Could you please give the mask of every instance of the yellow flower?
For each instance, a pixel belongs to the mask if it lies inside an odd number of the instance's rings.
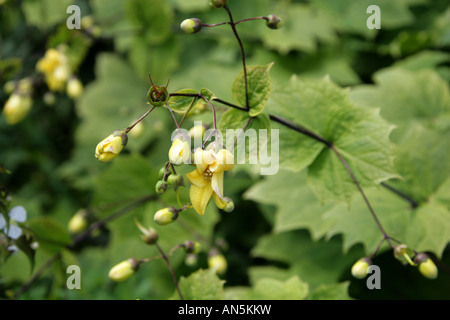
[[[222,149],[217,153],[212,150],[208,150],[196,149],[194,156],[194,160],[197,167],[195,170],[187,174],[188,181],[191,183],[190,194],[190,199],[194,208],[200,215],[204,214],[207,205],[212,195],[217,206],[221,209],[225,208],[227,206],[227,202],[223,198],[223,180],[224,172],[233,168],[233,156],[228,150]]]
[[[179,165],[186,162],[189,158],[190,160],[191,152],[190,147],[188,142],[180,139],[175,139],[169,151],[169,158],[170,162],[176,165]]]
[[[127,136],[125,132],[121,130],[117,130],[114,132],[98,144],[96,148],[95,155],[98,160],[102,162],[108,162],[114,159],[123,149],[127,143]]]
[[[137,271],[139,267],[139,263],[136,259],[132,258],[129,259],[124,261],[123,261],[112,268],[109,273],[109,278],[114,281],[118,282],[122,282],[126,280],[130,277]]]
[[[39,60],[36,66],[37,70],[44,73],[46,82],[48,86],[51,91],[58,91],[63,90],[66,82],[70,75],[69,65],[68,64],[67,57],[61,52],[55,49],[47,49],[45,56]]]
[[[30,96],[24,96],[17,94],[12,94],[7,101],[4,106],[3,113],[7,122],[12,125],[16,124],[23,120],[28,113],[32,105],[32,100]]]

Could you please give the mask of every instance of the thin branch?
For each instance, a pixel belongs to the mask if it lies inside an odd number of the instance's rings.
[[[61,253],[58,253],[53,256],[49,259],[40,267],[38,271],[35,272],[31,278],[29,278],[15,293],[13,298],[18,299],[25,291],[29,289],[29,288],[54,262],[61,258]]]
[[[418,207],[419,205],[419,203],[410,197],[393,187],[383,182],[380,184],[387,189],[393,192],[410,203],[411,204],[411,208],[414,209]]]
[[[155,109],[155,106],[154,106],[150,109],[143,115],[130,126],[125,130],[125,133],[127,133],[133,129],[135,125],[136,125],[141,121],[149,114]]]
[[[246,65],[245,54],[243,44],[239,36],[233,19],[232,14],[227,4],[224,7],[226,10],[229,16],[230,22],[231,27],[236,38],[239,44],[241,52],[241,56],[243,65],[243,69],[245,82],[245,86],[246,106],[247,110],[251,109],[250,108],[249,102],[248,87],[248,83]]]
[[[175,285],[177,291],[180,297],[180,300],[184,300],[184,299],[179,288],[178,282],[176,276],[172,267],[169,259],[160,246],[156,243],[155,245],[165,261],[168,266],[169,269],[172,276],[173,281]]]

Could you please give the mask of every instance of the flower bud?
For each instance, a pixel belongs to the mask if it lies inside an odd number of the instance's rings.
[[[96,148],[95,155],[97,159],[101,162],[108,162],[114,159],[123,149],[126,146],[128,138],[126,133],[122,130],[116,130],[110,135],[98,144]]]
[[[227,268],[227,261],[225,257],[220,253],[216,250],[211,250],[209,255],[208,258],[208,264],[209,268],[214,269],[217,274],[222,275],[226,272]]]
[[[118,282],[122,282],[126,280],[130,277],[138,270],[139,266],[139,261],[138,261],[134,258],[130,258],[130,259],[123,261],[112,268],[109,273],[109,278],[114,281]]]
[[[196,254],[187,254],[185,260],[185,264],[188,266],[192,267],[196,265],[198,261],[198,255]]]
[[[394,249],[394,257],[398,260],[402,262],[402,264],[406,264],[408,263],[411,265],[415,266],[415,264],[411,259],[411,257],[415,255],[414,254],[413,250],[408,247],[404,244],[398,244]]]
[[[33,84],[31,80],[29,78],[25,78],[18,81],[17,90],[18,88],[18,93],[22,95],[30,95],[32,91]]]
[[[14,81],[10,80],[11,81],[7,81],[4,85],[3,88],[6,94],[12,94],[16,87],[16,85]]]
[[[221,8],[225,6],[228,2],[228,0],[209,0],[210,5],[215,8]]]
[[[160,180],[156,183],[155,187],[156,193],[159,194],[163,194],[167,191],[168,187],[168,183],[166,181]]]
[[[416,256],[414,261],[418,264],[420,273],[427,278],[432,279],[436,279],[438,275],[438,270],[436,266],[432,260],[430,259],[428,255],[424,253],[421,253]]]
[[[186,141],[179,139],[175,139],[169,151],[169,158],[170,162],[176,165],[179,165],[186,162],[190,159],[191,152],[189,143]]]
[[[83,209],[79,209],[74,215],[69,222],[68,227],[69,231],[73,234],[75,234],[79,233],[83,231],[87,228],[88,224],[86,217],[87,217],[87,211]]]
[[[234,204],[233,200],[231,198],[227,197],[226,197],[222,200],[226,201],[227,204],[226,205],[222,210],[228,213],[233,211],[235,207]]]
[[[202,27],[202,21],[196,18],[189,18],[191,19],[186,19],[181,22],[180,27],[185,33],[189,34],[193,34],[196,33],[200,31]]]
[[[189,135],[192,139],[196,140],[200,140],[202,139],[205,132],[205,127],[202,125],[192,127],[189,131]]]
[[[147,244],[152,245],[156,243],[157,243],[158,237],[158,233],[152,228],[151,227],[147,229],[139,223],[137,219],[135,219],[135,222],[137,226],[143,234],[141,237]]]
[[[177,187],[184,186],[184,184],[185,186],[183,177],[181,175],[173,174],[167,178],[167,180],[168,186],[173,189],[176,190],[179,188]]]
[[[266,24],[269,28],[273,29],[277,29],[281,28],[282,24],[282,20],[280,17],[271,14],[267,17]]]
[[[164,174],[166,171],[166,166],[163,167],[159,170],[158,177],[159,180],[163,180],[164,176]],[[167,177],[171,174],[170,170],[167,169],[166,178],[167,180]]]
[[[32,106],[32,101],[31,97],[27,95],[25,96],[13,93],[6,102],[3,111],[7,123],[11,125],[17,124],[25,118]]]
[[[173,207],[169,207],[167,208],[161,209],[156,212],[154,216],[154,220],[157,224],[162,225],[166,225],[171,223],[177,219],[178,217],[178,210]]]
[[[197,254],[200,250],[201,247],[199,242],[194,242],[189,240],[184,243],[184,248],[186,252],[186,253],[191,254]]]
[[[368,270],[369,266],[371,263],[370,259],[366,258],[360,258],[352,267],[351,272],[353,276],[354,277],[358,279],[362,279],[366,277],[368,273]]]
[[[80,80],[74,77],[73,77],[68,81],[66,90],[68,96],[73,99],[77,98],[82,94],[83,90],[83,86]]]
[[[51,106],[55,104],[56,100],[56,99],[55,95],[51,92],[47,92],[43,95],[43,99],[44,103],[48,106]]]

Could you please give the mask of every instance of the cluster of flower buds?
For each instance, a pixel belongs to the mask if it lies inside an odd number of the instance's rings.
[[[438,274],[438,270],[434,262],[430,259],[428,255],[424,253],[420,253],[416,254],[414,251],[404,244],[398,244],[394,249],[394,257],[400,261],[404,264],[409,264],[413,266],[418,266],[419,271],[425,278],[433,279],[437,278]]]
[[[404,244],[399,244],[394,248],[393,253],[395,258],[405,265],[418,266],[419,272],[425,277],[431,279],[437,278],[438,274],[438,270],[434,262],[430,259],[428,255],[424,253],[420,253],[416,254],[411,248]],[[359,279],[363,279],[367,276],[369,267],[371,264],[371,260],[368,258],[360,258],[352,267],[351,272],[354,277]]]

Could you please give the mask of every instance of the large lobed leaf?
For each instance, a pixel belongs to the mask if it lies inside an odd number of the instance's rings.
[[[277,114],[307,129],[313,133],[329,141],[345,158],[359,183],[363,186],[369,186],[397,176],[393,167],[393,146],[388,138],[393,127],[380,116],[377,110],[362,108],[355,105],[349,100],[348,91],[340,88],[327,78],[319,79],[301,79],[293,77],[289,83],[283,87],[278,87],[271,96],[268,103],[268,108]],[[280,131],[280,150],[282,167],[299,171],[309,166],[308,184],[322,202],[332,199],[349,202],[352,196],[357,190],[349,174],[335,153],[323,144],[318,142],[309,142],[312,138],[290,130]]]

